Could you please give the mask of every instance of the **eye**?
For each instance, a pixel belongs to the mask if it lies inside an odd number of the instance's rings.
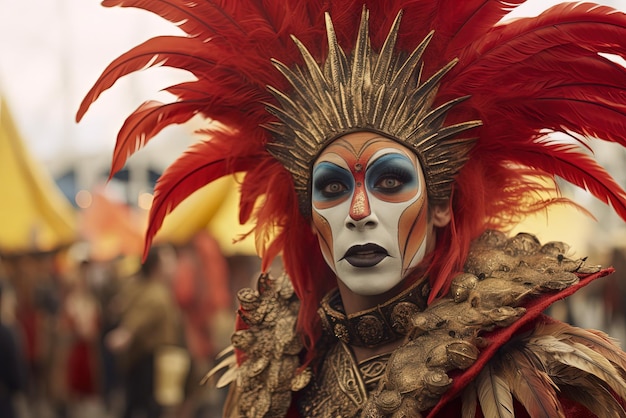
[[[322,195],[329,198],[337,196],[348,190],[348,189],[345,185],[338,181],[331,181],[326,184],[320,188]]]
[[[366,176],[366,181],[371,191],[385,195],[392,195],[405,192],[408,187],[417,187],[417,173],[416,168],[412,161],[403,155],[395,153],[390,153],[382,156],[375,161],[368,169]]]
[[[393,194],[402,191],[405,185],[413,180],[413,177],[410,172],[402,169],[397,169],[392,167],[388,167],[376,180],[373,185],[374,190],[386,194]]]
[[[389,191],[393,191],[400,188],[404,183],[404,181],[398,178],[394,177],[385,177],[380,179],[375,185],[375,188],[382,190]]]
[[[313,200],[324,201],[331,201],[342,197],[349,193],[353,186],[353,179],[348,171],[336,165],[327,162],[323,162],[314,168],[312,180],[312,196]]]

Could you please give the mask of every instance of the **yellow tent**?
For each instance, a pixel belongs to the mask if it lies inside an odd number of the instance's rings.
[[[529,216],[525,219],[511,231],[511,236],[521,232],[531,233],[536,236],[542,244],[552,241],[560,241],[569,245],[571,250],[568,256],[577,257],[585,256],[590,249],[590,245],[589,238],[596,222],[583,207],[579,208],[573,205],[565,204],[550,205],[545,211]],[[540,196],[546,200],[559,197],[552,193],[545,192]],[[539,182],[545,182],[545,179],[538,178],[534,179]],[[548,188],[551,183],[544,183]],[[564,196],[573,200],[572,196]]]
[[[76,226],[75,211],[48,174],[28,153],[4,99],[0,96],[0,252],[6,254],[50,251],[72,243],[76,234]]]
[[[165,218],[163,225],[155,237],[155,242],[169,242],[175,244],[182,244],[190,240],[198,230],[205,228],[217,239],[224,254],[228,256],[238,254],[252,255],[256,253],[253,236],[249,236],[241,242],[233,242],[251,229],[251,225],[240,225],[238,221],[239,185],[236,178],[228,176],[218,180],[202,188],[194,193]]]
[[[590,250],[589,237],[596,221],[575,208],[571,206],[562,205],[558,205],[547,209],[545,213],[536,214],[527,218],[511,232],[511,236],[521,232],[526,232],[536,235],[542,244],[552,241],[559,241],[564,242],[569,245],[572,253],[568,255],[574,258],[586,256]]]

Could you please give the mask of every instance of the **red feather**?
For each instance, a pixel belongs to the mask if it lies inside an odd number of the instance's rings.
[[[194,114],[197,108],[197,103],[181,102],[177,102],[166,104],[154,101],[150,101],[144,103],[128,117],[118,134],[116,145],[114,150],[109,179],[117,172],[123,168],[128,157],[141,148],[152,138],[164,128],[172,124],[181,124],[189,120]]]
[[[204,186],[226,175],[242,171],[246,171],[258,163],[259,158],[265,157],[252,155],[245,158],[232,159],[231,147],[216,138],[211,140],[194,144],[179,158],[167,168],[156,184],[154,198],[149,217],[150,221],[146,232],[145,255],[149,249],[153,238],[160,228],[166,215],[176,208],[180,203],[193,193]]]
[[[536,168],[542,171],[561,177],[567,181],[587,190],[600,200],[606,204],[610,204],[622,218],[626,220],[626,193],[605,170],[593,159],[587,155],[578,152],[578,147],[570,144],[555,143],[548,140],[540,140],[530,146],[516,145],[512,160],[532,168]]]
[[[435,51],[446,51],[443,53],[439,52],[441,60],[449,60],[457,56],[458,52],[467,44],[482,37],[507,14],[527,1],[525,0],[472,0],[460,2],[453,0],[442,0],[432,27],[437,28],[437,33],[434,39],[432,60],[436,61]],[[427,66],[432,57],[426,56]],[[440,68],[442,62],[437,64]]]
[[[107,67],[83,100],[77,113],[76,120],[79,121],[92,103],[98,98],[100,94],[110,88],[118,79],[131,73],[151,67],[163,65],[187,70],[191,72],[205,68],[209,68],[216,64],[216,60],[208,57],[207,51],[203,51],[206,45],[193,38],[185,38],[169,36],[162,36],[153,38],[132,49],[116,59]]]
[[[229,73],[215,74],[215,77],[206,77],[196,81],[179,84],[165,89],[170,93],[176,96],[182,101],[187,101],[197,103],[197,110],[203,115],[213,120],[217,120],[229,126],[237,127],[249,125],[253,128],[261,124],[269,123],[273,118],[264,108],[257,105],[257,103],[270,103],[275,100],[267,90],[261,90],[242,85],[242,79],[235,74]]]
[[[231,36],[221,38],[232,42],[233,34],[243,38],[246,33],[235,20],[226,13],[223,9],[213,2],[193,2],[186,0],[103,0],[102,5],[106,7],[129,7],[140,8],[152,12],[177,25],[190,36],[199,38],[205,42],[213,36],[229,32]]]
[[[470,43],[459,56],[461,68],[465,61],[474,65],[480,62],[490,62],[482,69],[491,72],[498,70],[498,58],[502,58],[501,65],[511,61],[515,62],[514,57],[529,56],[539,50],[566,44],[576,45],[589,51],[623,54],[626,50],[623,40],[626,27],[624,14],[606,6],[600,6],[589,3],[567,3],[550,8],[537,17],[518,19],[507,24],[494,27],[475,42]]]

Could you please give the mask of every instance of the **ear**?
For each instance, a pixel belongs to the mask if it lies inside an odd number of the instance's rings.
[[[433,205],[432,210],[432,221],[434,226],[439,227],[444,227],[450,222],[451,218],[451,211],[450,206],[448,202],[445,203]]]

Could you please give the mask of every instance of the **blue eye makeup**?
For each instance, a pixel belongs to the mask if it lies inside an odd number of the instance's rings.
[[[418,176],[413,161],[404,155],[393,153],[384,155],[376,160],[367,170],[366,175],[366,182],[368,189],[385,194],[393,194],[403,192],[410,188],[416,188],[418,185]]]
[[[334,164],[327,162],[322,162],[314,168],[312,176],[312,199],[319,201],[327,201],[339,198],[351,192],[354,188],[354,180],[350,172]]]

